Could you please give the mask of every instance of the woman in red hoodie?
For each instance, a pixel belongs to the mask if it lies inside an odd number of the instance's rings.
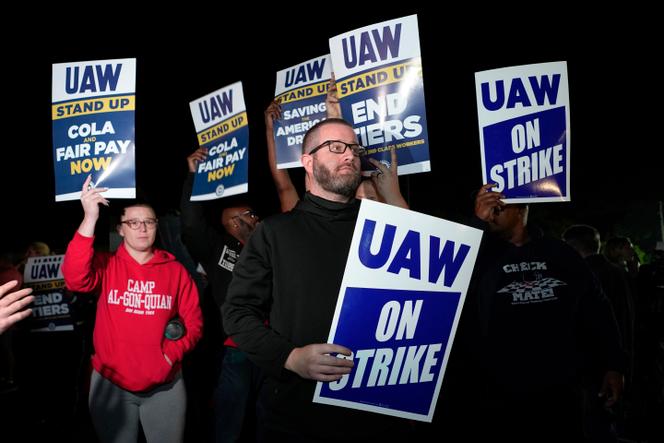
[[[147,204],[128,205],[123,211],[117,230],[124,240],[115,253],[94,253],[93,246],[95,225],[99,216],[99,203],[108,206],[108,202],[102,195],[106,188],[88,188],[92,178],[88,177],[83,186],[81,200],[84,211],[84,218],[67,249],[63,266],[63,273],[67,287],[76,292],[95,292],[99,294],[94,335],[93,371],[89,399],[90,412],[96,431],[102,442],[137,441],[139,421],[148,442],[179,442],[183,439],[186,404],[186,394],[181,372],[181,362],[184,354],[193,348],[202,334],[202,320],[197,289],[186,269],[169,253],[153,247],[156,235],[157,221],[154,210]],[[165,338],[165,330],[169,322],[177,316],[184,326],[184,334],[176,339]]]

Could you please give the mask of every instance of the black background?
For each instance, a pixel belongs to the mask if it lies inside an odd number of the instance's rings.
[[[20,249],[31,240],[43,240],[61,252],[83,216],[79,201],[54,203],[51,122],[51,67],[52,63],[137,57],[136,166],[138,194],[153,203],[160,215],[176,211],[186,170],[185,158],[197,145],[188,102],[241,79],[243,83],[250,127],[249,199],[263,217],[279,210],[268,167],[262,113],[274,96],[275,72],[328,52],[328,38],[356,28],[411,14],[418,13],[423,64],[432,172],[401,177],[402,190],[414,210],[457,220],[472,212],[472,192],[482,184],[474,82],[475,71],[516,65],[567,60],[571,116],[571,203],[537,204],[532,212],[555,234],[572,222],[594,223],[604,235],[629,234],[645,249],[653,246],[658,234],[657,201],[662,200],[661,123],[661,51],[650,23],[653,11],[592,11],[585,13],[559,5],[535,8],[479,6],[462,13],[452,6],[408,7],[361,11],[337,4],[314,9],[283,3],[280,9],[248,4],[240,10],[155,9],[139,16],[111,7],[93,14],[87,9],[47,12],[48,24],[24,26],[18,31],[2,31],[6,46],[2,71],[4,95],[2,182],[2,249]],[[291,177],[299,187],[303,174],[296,170]],[[225,204],[223,199],[205,204],[212,209]],[[115,209],[122,202],[112,201]]]

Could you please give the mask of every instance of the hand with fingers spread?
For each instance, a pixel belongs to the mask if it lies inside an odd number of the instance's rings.
[[[391,163],[389,167],[371,157],[367,160],[378,169],[372,173],[372,179],[380,196],[385,203],[407,209],[410,208],[400,192],[399,180],[397,172],[398,168],[396,149],[391,149]]]
[[[499,209],[505,206],[505,204],[501,199],[505,198],[503,194],[490,190],[496,186],[496,184],[490,183],[482,186],[477,194],[475,201],[475,209],[474,207],[475,214],[478,218],[486,222],[492,221],[497,207]]]
[[[332,72],[328,87],[325,103],[326,103],[326,118],[342,118],[342,115],[339,101],[337,93],[336,78]]]
[[[188,168],[189,172],[194,173],[196,172],[196,168],[198,163],[206,160],[208,151],[206,147],[199,147],[199,148],[192,153],[192,154],[187,157]]]
[[[30,295],[33,291],[30,287],[13,292],[9,292],[17,286],[18,280],[13,280],[0,286],[0,335],[14,324],[30,316],[33,311],[26,307],[34,301],[34,296]]]
[[[109,207],[109,201],[100,194],[108,190],[108,188],[95,188],[91,187],[91,176],[88,176],[83,185],[81,193],[81,202],[84,212],[84,217],[83,221],[79,227],[78,231],[82,236],[90,237],[94,235],[94,229],[99,216],[99,203]]]
[[[349,349],[339,345],[323,343],[325,344],[312,344],[302,347],[293,349],[285,362],[285,368],[294,372],[303,378],[326,382],[339,380],[344,375],[350,373],[354,364],[351,360],[334,356],[329,354],[336,353],[348,356],[352,354]]]

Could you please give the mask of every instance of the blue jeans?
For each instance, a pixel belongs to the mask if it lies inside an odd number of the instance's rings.
[[[246,354],[235,348],[225,347],[218,383],[215,389],[214,398],[214,441],[219,443],[234,442],[239,441],[247,414],[255,414],[256,394],[260,386],[261,378],[260,370],[247,358]]]

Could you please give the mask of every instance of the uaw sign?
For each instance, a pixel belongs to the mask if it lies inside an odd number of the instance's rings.
[[[331,64],[329,55],[324,55],[284,70],[277,72],[277,81],[275,91],[275,101],[280,104],[282,112],[281,119],[274,121],[274,133],[277,168],[282,169],[302,166],[300,160],[302,152],[302,143],[305,133],[316,124],[325,119],[327,110],[325,101],[331,76]]]
[[[241,82],[237,82],[190,102],[190,108],[200,146],[207,149],[207,159],[197,164],[190,201],[210,200],[248,192],[248,142],[249,132],[247,115]]]
[[[569,98],[566,61],[495,69],[476,73],[476,91],[481,148],[483,183],[496,183],[495,191],[504,193],[506,203],[557,202],[570,200],[570,123]]]
[[[24,272],[24,285],[32,288],[35,299],[32,309],[33,313],[29,321],[31,331],[72,331],[73,327],[69,302],[65,295],[65,284],[61,269],[64,254],[55,256],[33,257],[28,258]]]
[[[91,175],[93,186],[107,187],[104,198],[135,198],[135,143],[136,59],[128,59],[102,60],[54,64],[52,80],[52,119],[56,201],[79,200],[83,183]]]
[[[352,349],[353,371],[335,382],[317,384],[313,401],[423,421],[431,422],[479,247],[482,233],[476,229],[415,212],[363,199],[355,230],[328,341]]]
[[[395,150],[398,158],[398,171],[400,175],[431,171],[422,72],[422,65],[417,16],[413,15],[371,25],[330,38],[330,52],[343,118],[352,123],[360,144],[367,148],[367,156],[387,164],[391,161],[391,150]],[[367,171],[376,170],[369,162],[363,161],[362,170]]]

